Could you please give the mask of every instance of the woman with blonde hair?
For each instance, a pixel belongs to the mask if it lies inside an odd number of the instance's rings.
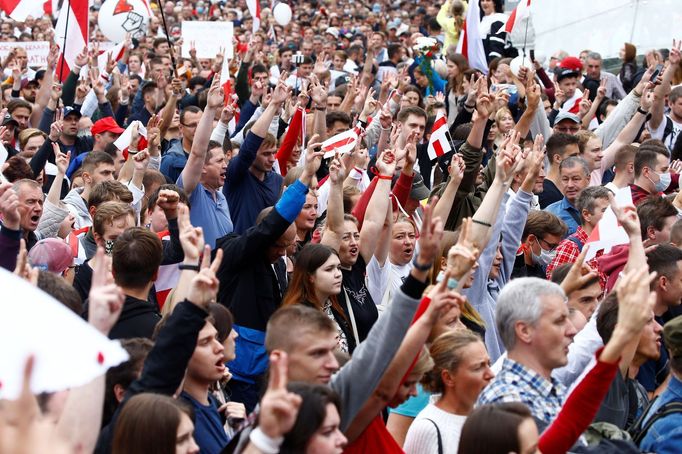
[[[421,383],[424,389],[439,397],[420,412],[408,430],[404,448],[406,453],[437,452],[456,453],[459,445],[459,435],[466,419],[473,409],[479,394],[494,376],[490,368],[490,360],[483,342],[479,336],[467,330],[458,330],[444,333],[433,342],[430,348],[430,354],[435,364],[432,370],[422,377]]]

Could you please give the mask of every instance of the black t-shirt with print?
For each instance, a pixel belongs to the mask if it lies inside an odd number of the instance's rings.
[[[363,342],[378,317],[378,311],[366,285],[366,263],[360,254],[356,263],[350,270],[342,269],[343,279],[343,288],[347,294],[350,302],[358,332],[359,340]],[[343,290],[339,299],[348,317],[350,318],[350,314],[346,305],[345,297]]]

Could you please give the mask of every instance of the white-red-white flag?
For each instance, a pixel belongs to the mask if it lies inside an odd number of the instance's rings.
[[[452,147],[447,137],[448,129],[447,119],[441,110],[439,110],[434,123],[427,150],[429,158],[432,160],[437,158],[452,150]]]
[[[572,113],[578,115],[579,111],[579,105],[583,97],[583,93],[580,89],[576,89],[573,96],[565,101],[560,110]]]
[[[480,17],[480,9],[478,1],[471,1],[468,6],[467,15],[460,34],[456,52],[464,55],[467,59],[470,67],[480,70],[486,75],[488,72],[488,66],[482,40],[479,29]]]
[[[337,153],[342,154],[348,153],[354,149],[357,143],[361,130],[357,125],[356,127],[336,135],[326,140],[322,144],[322,150],[325,152],[324,157],[325,159],[333,156]]]
[[[510,15],[507,20],[504,29],[509,35],[517,25],[518,26],[530,13],[531,0],[520,0],[519,2]]]
[[[629,243],[629,238],[623,227],[619,223],[614,212],[609,205],[604,213],[602,217],[589,236],[585,244],[590,246],[585,259],[587,261],[595,257],[598,252],[602,249],[606,254],[615,246]],[[615,193],[615,202],[618,207],[630,207],[628,209],[634,209],[630,187],[626,186]]]
[[[76,56],[86,47],[88,40],[89,25],[88,16],[89,12],[88,5],[88,0],[68,0],[65,5],[61,8],[55,28],[55,41],[60,47],[60,54],[56,69],[56,74],[59,81],[64,82],[75,63]]]
[[[246,2],[249,12],[253,19],[253,27],[252,31],[253,33],[257,32],[260,28],[261,18],[261,8],[259,0],[246,0]]]
[[[38,0],[0,0],[0,9],[5,12],[6,15],[18,22],[23,22],[30,16],[36,18],[42,17],[43,15],[47,13],[46,8],[52,8],[52,3],[49,1],[45,2],[41,2]]]

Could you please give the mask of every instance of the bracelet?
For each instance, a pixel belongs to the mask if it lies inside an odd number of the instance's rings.
[[[353,168],[356,172],[361,173],[361,174],[365,172],[366,171],[355,166]]]
[[[420,265],[418,262],[418,257],[415,255],[412,261],[412,263],[413,267],[419,271],[425,272],[426,271],[430,270],[432,266],[432,264],[424,265]]]
[[[393,178],[393,176],[389,175],[385,175],[377,174],[376,177],[381,180],[392,180]]]
[[[448,289],[454,290],[453,289],[457,288],[459,281],[456,279],[451,277],[451,278],[448,279],[447,285]]]
[[[186,264],[182,263],[178,265],[178,268],[181,270],[189,270],[199,272],[200,270],[200,265],[196,264],[197,265],[190,264]]]
[[[472,218],[472,222],[474,223],[488,227],[492,227],[493,226],[489,223],[483,221],[477,220]]]
[[[138,153],[139,151],[140,150],[136,150],[134,149],[128,148],[128,154],[130,155],[134,155]]]
[[[650,113],[649,112],[641,108],[641,106],[637,108],[637,112],[642,114],[642,115],[646,116]]]
[[[477,106],[476,105],[475,102],[473,106],[470,106],[465,103],[464,102],[464,106],[469,109],[473,109]]]
[[[260,427],[257,427],[250,432],[249,437],[250,442],[258,449],[266,454],[275,454],[279,453],[279,449],[285,437],[280,437],[274,438],[270,437],[263,432]]]

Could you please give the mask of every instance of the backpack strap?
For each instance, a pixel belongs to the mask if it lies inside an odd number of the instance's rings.
[[[682,413],[682,402],[678,401],[672,401],[663,405],[642,425],[644,419],[649,412],[656,399],[653,399],[637,421],[631,431],[631,434],[634,442],[639,446],[645,436],[654,423],[668,415],[676,413]]]
[[[567,239],[575,244],[581,253],[584,246],[584,245],[580,239],[576,236],[575,235],[571,235],[567,237]]]
[[[431,419],[429,418],[423,418],[426,420],[431,422],[434,426],[436,430],[437,436],[438,450],[438,454],[443,454],[443,447],[441,435],[438,425]]]

